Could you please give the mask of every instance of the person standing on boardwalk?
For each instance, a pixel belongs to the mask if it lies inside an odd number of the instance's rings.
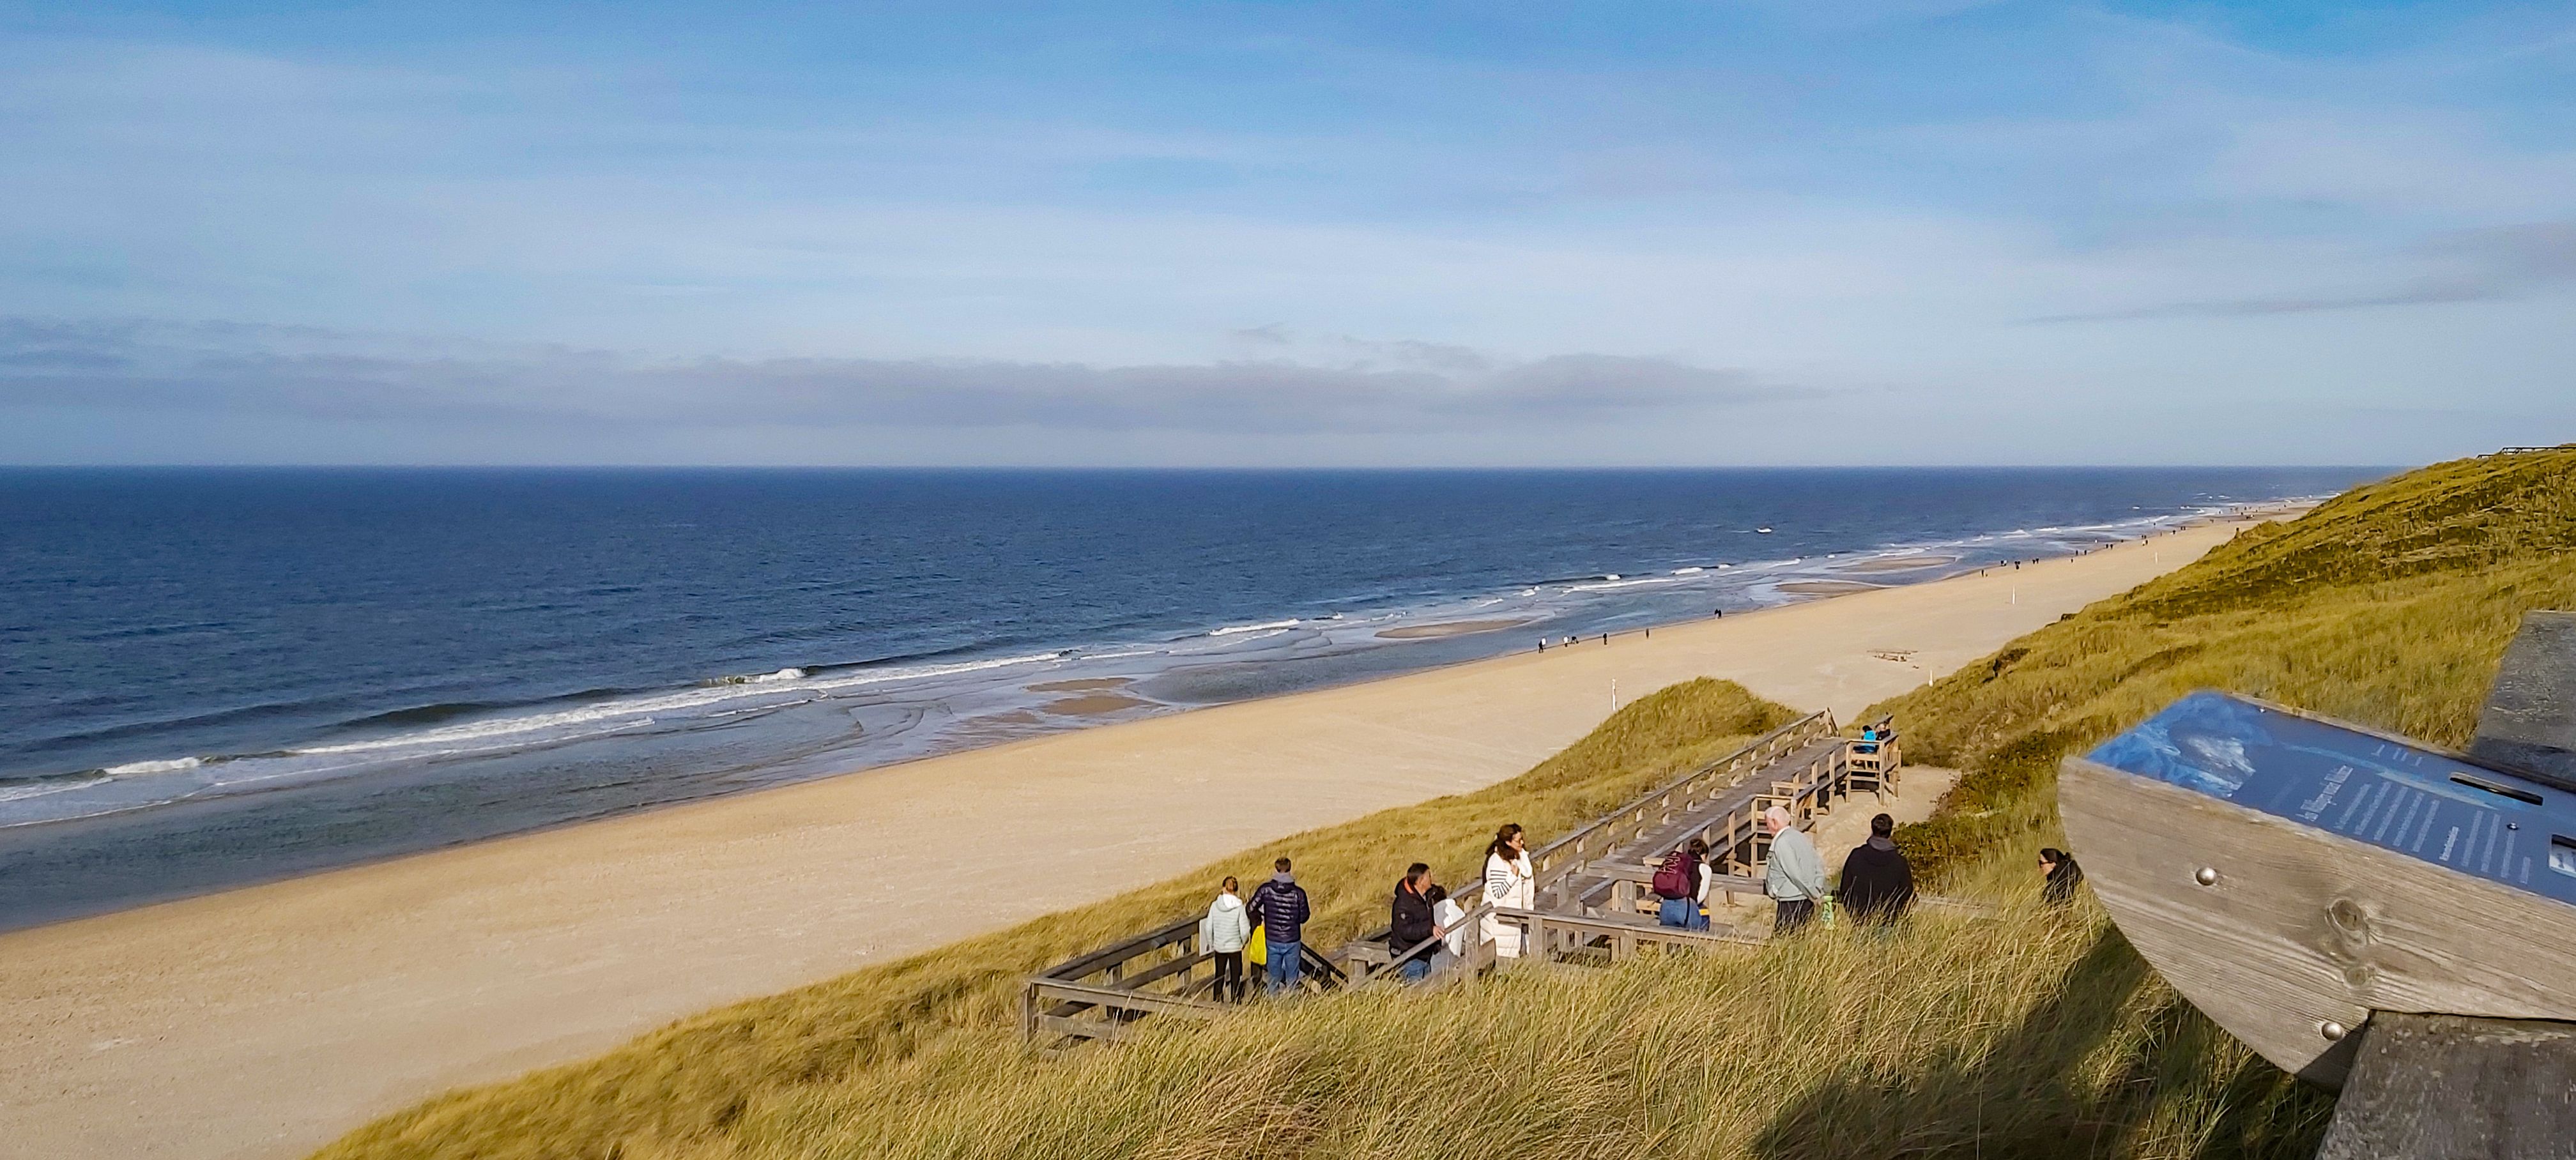
[[[1496,908],[1528,910],[1535,907],[1534,873],[1526,849],[1524,832],[1519,824],[1506,824],[1500,828],[1489,848],[1485,866],[1486,898]],[[1522,954],[1526,931],[1519,923],[1506,920],[1497,915],[1489,915],[1484,921],[1483,939],[1494,943],[1497,959],[1513,959]]]
[[[1762,823],[1772,839],[1766,864],[1765,893],[1775,901],[1775,937],[1796,932],[1813,919],[1818,901],[1827,896],[1820,854],[1809,837],[1795,827],[1787,810],[1775,805],[1765,810]]]
[[[1467,934],[1462,925],[1466,913],[1463,907],[1449,896],[1445,888],[1434,883],[1426,892],[1426,897],[1433,905],[1435,924],[1444,931],[1442,953],[1451,957],[1463,957],[1466,952],[1465,941]]]
[[[1266,950],[1266,993],[1274,996],[1298,988],[1302,971],[1301,953],[1302,927],[1312,915],[1307,893],[1294,880],[1289,857],[1277,858],[1273,878],[1257,887],[1249,901],[1249,914],[1262,923]]]
[[[1211,957],[1216,971],[1212,994],[1220,1002],[1241,1002],[1245,996],[1244,953],[1252,932],[1251,921],[1244,902],[1239,895],[1239,882],[1234,876],[1227,876],[1200,926],[1200,945]]]
[[[1658,918],[1662,926],[1691,930],[1707,930],[1708,922],[1703,910],[1708,882],[1705,865],[1709,847],[1702,839],[1694,837],[1670,853],[1656,871],[1650,885],[1661,900]]]
[[[1425,894],[1431,885],[1428,864],[1416,862],[1409,867],[1404,877],[1395,885],[1391,905],[1388,945],[1391,955],[1401,956],[1445,933],[1437,923],[1432,900]],[[1427,947],[1412,955],[1399,959],[1396,964],[1406,982],[1418,982],[1429,975],[1434,948]]]
[[[1894,822],[1891,816],[1881,812],[1870,820],[1871,835],[1864,844],[1851,850],[1844,864],[1839,885],[1839,902],[1857,923],[1881,927],[1892,926],[1911,904],[1916,894],[1909,864],[1892,839]]]

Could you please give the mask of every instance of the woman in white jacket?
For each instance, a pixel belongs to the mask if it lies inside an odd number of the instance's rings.
[[[1487,901],[1496,907],[1527,910],[1535,907],[1534,877],[1521,825],[1508,823],[1499,829],[1485,859],[1485,891]],[[1525,930],[1521,924],[1490,914],[1483,921],[1483,940],[1494,943],[1497,959],[1519,958],[1524,948]]]
[[[1213,901],[1199,928],[1200,946],[1212,957],[1216,971],[1212,994],[1218,1002],[1241,1002],[1245,995],[1244,952],[1252,933],[1252,926],[1235,877],[1229,875],[1223,881],[1220,893]]]

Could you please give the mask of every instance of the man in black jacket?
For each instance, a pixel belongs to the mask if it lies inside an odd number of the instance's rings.
[[[1891,926],[1912,902],[1915,894],[1910,866],[1892,840],[1893,818],[1882,812],[1871,819],[1871,838],[1851,851],[1843,867],[1838,893],[1841,904],[1856,924]]]
[[[1416,862],[1409,867],[1404,878],[1397,883],[1393,892],[1388,942],[1390,955],[1400,955],[1446,932],[1434,922],[1432,902],[1425,895],[1432,882],[1427,864]],[[1428,976],[1432,951],[1426,949],[1398,964],[1405,981],[1414,983]]]
[[[1302,927],[1312,914],[1308,896],[1292,875],[1290,859],[1283,857],[1276,859],[1274,878],[1258,886],[1247,903],[1249,915],[1262,923],[1266,955],[1267,994],[1274,995],[1297,990],[1302,972],[1301,951]]]

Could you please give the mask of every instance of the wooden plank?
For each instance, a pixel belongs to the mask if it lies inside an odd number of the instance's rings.
[[[2516,636],[2508,646],[2485,702],[2469,754],[2478,761],[2514,771],[2558,789],[2576,791],[2576,612],[2527,612]]]
[[[1173,975],[1186,973],[1201,964],[1211,961],[1211,957],[1203,954],[1191,954],[1172,959],[1155,967],[1121,979],[1118,984],[1118,990],[1136,990]]]
[[[1164,1014],[1211,1014],[1224,1011],[1227,1007],[1217,1003],[1042,979],[1032,985],[1040,1002],[1050,999],[1091,1005],[1118,1010]]]
[[[2576,1024],[2385,1012],[2372,1016],[2316,1160],[2415,1160],[2419,1158],[2521,1160],[2576,1160]]]
[[[2113,770],[2077,757],[2062,763],[2059,796],[2066,832],[2095,892],[2131,943],[2174,987],[2227,1030],[2281,1068],[2329,1087],[2340,1085],[2350,1061],[2353,1037],[2328,1038],[2326,1024],[2358,1028],[2373,1010],[2528,1019],[2576,1019],[2576,925],[2576,908],[2175,786]]]
[[[1195,937],[1199,916],[1194,915],[1173,921],[1166,926],[1117,944],[1068,960],[1040,973],[1046,977],[1071,981],[1100,971],[1181,940]]]

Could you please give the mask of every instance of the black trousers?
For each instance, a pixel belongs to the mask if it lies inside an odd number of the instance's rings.
[[[1213,952],[1215,971],[1213,997],[1220,1002],[1241,1002],[1245,996],[1244,954],[1240,951],[1228,952]]]
[[[1775,936],[1791,934],[1812,922],[1816,912],[1816,903],[1812,900],[1803,899],[1799,900],[1777,900],[1775,904]]]

